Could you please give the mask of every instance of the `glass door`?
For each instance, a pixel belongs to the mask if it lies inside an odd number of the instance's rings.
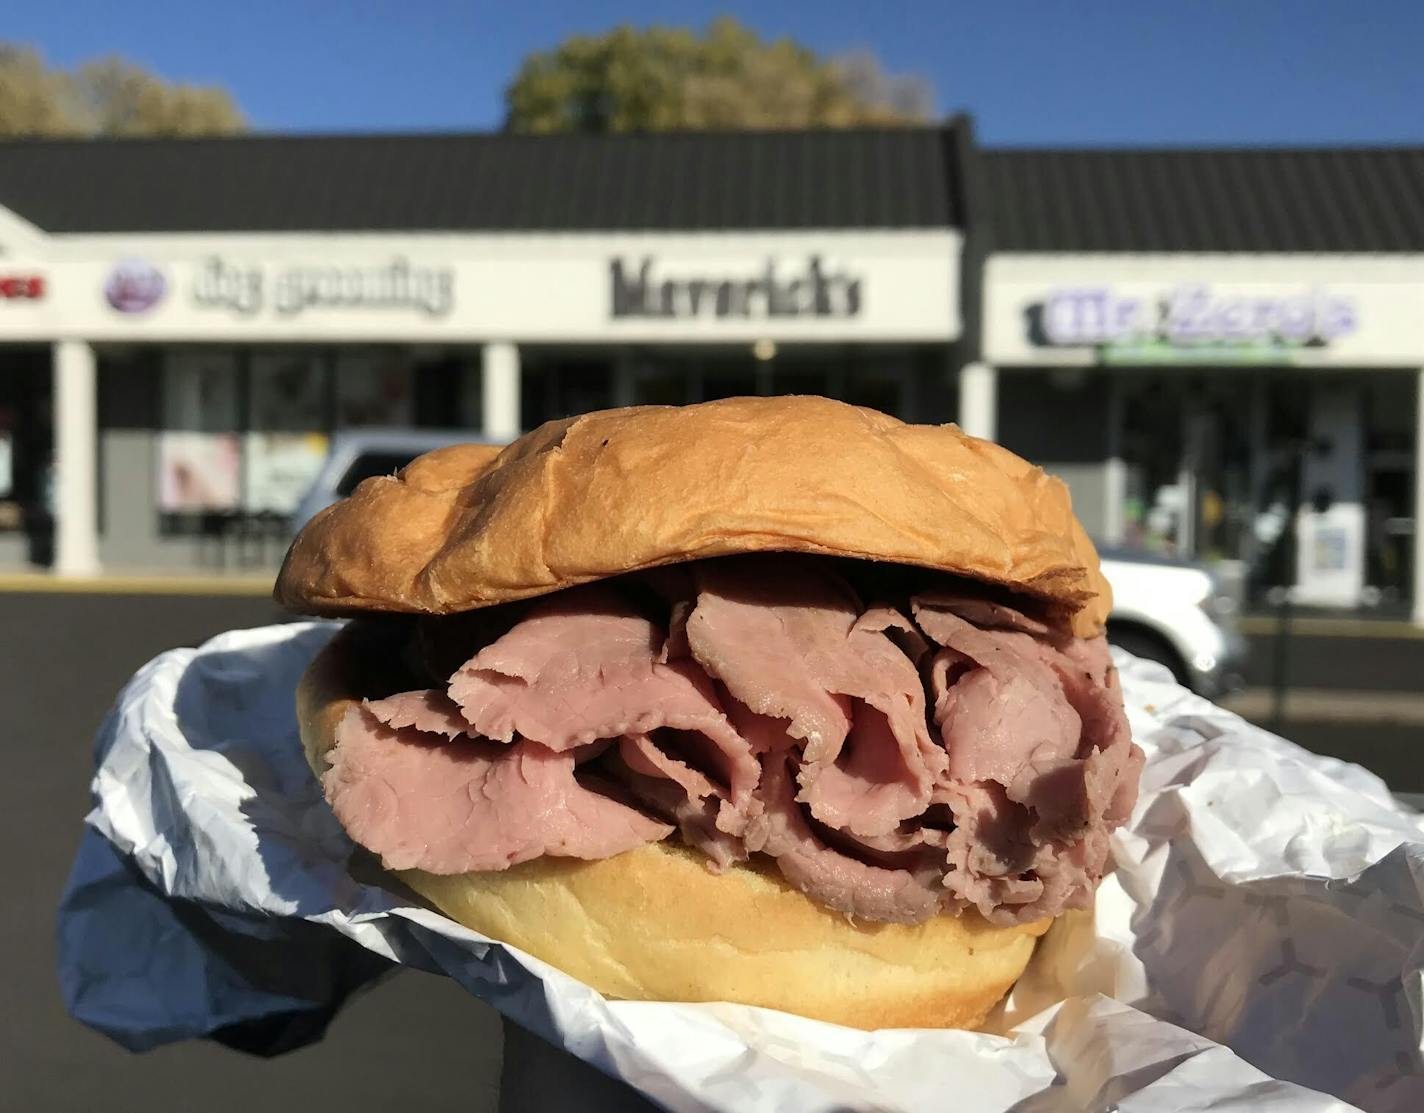
[[[31,563],[45,565],[52,562],[53,530],[53,414],[49,350],[0,346],[0,535],[23,536],[26,556]]]

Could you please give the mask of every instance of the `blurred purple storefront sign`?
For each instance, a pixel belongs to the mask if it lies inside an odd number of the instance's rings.
[[[1220,294],[1204,283],[1179,285],[1159,299],[1118,292],[1108,286],[1054,289],[1041,304],[1041,342],[1054,346],[1088,346],[1159,340],[1174,344],[1274,342],[1291,345],[1320,345],[1355,332],[1359,323],[1353,301],[1316,288],[1294,293],[1254,295]]]

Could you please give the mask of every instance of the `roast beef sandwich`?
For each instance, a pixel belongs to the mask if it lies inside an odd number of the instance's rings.
[[[619,409],[547,424],[503,449],[461,446],[426,454],[395,476],[373,478],[313,520],[293,543],[277,582],[276,599],[296,612],[354,618],[309,669],[297,697],[303,743],[330,805],[352,839],[413,890],[461,924],[530,952],[614,998],[752,1003],[859,1027],[976,1027],[1023,970],[1038,938],[1064,909],[1087,907],[1108,863],[1109,835],[1131,812],[1141,765],[1102,632],[1110,594],[1062,484],[995,444],[824,399],[800,397]]]

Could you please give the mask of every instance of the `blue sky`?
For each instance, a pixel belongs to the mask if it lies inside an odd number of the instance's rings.
[[[1260,0],[991,2],[843,0],[706,4],[599,0],[504,0],[497,4],[426,0],[244,0],[240,2],[53,0],[48,4],[8,5],[0,37],[36,46],[54,63],[68,65],[102,53],[120,52],[172,78],[226,84],[259,129],[277,131],[449,130],[499,127],[503,90],[525,53],[552,45],[568,33],[598,31],[618,23],[674,22],[698,26],[728,12],[770,36],[790,35],[825,53],[869,47],[891,71],[921,73],[933,83],[941,111],[969,109],[985,143],[1043,144],[1424,142],[1424,5],[1414,0]]]

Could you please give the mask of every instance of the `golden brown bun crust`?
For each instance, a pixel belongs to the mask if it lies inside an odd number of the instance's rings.
[[[395,876],[451,918],[483,934],[515,945],[614,998],[639,1000],[728,1001],[765,1006],[854,1027],[976,1027],[1021,974],[1049,921],[1012,928],[991,926],[976,914],[940,917],[919,925],[852,923],[793,890],[773,868],[733,867],[718,877],[707,870],[701,856],[676,844],[657,843],[598,862],[545,857],[498,872],[441,876],[402,870]],[[337,722],[356,696],[386,693],[359,628],[349,628],[318,655],[298,686],[297,705],[303,746],[313,770],[324,773]]]
[[[446,614],[511,601],[654,565],[753,551],[801,551],[915,565],[1001,584],[1042,598],[1073,615],[1074,632],[1086,636],[1101,630],[1112,602],[1095,551],[1073,515],[1066,486],[1008,451],[949,426],[913,426],[876,411],[816,397],[734,398],[685,407],[632,407],[547,423],[499,452],[486,446],[461,446],[428,454],[394,477],[368,478],[351,497],[319,514],[294,541],[279,575],[274,597],[292,611],[330,615],[382,611]]]

